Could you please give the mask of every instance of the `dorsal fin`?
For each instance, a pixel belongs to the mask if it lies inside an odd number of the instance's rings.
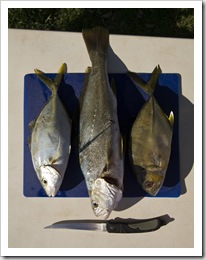
[[[84,97],[86,92],[87,92],[89,77],[92,70],[92,68],[88,66],[85,71],[83,82],[83,86],[81,92],[79,100],[79,106],[80,112],[82,107]]]

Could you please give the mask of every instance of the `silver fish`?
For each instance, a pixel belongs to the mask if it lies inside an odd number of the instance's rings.
[[[139,183],[144,190],[151,195],[155,196],[159,191],[163,184],[168,166],[171,150],[171,146],[173,130],[174,116],[172,110],[168,118],[160,107],[153,94],[158,77],[161,72],[159,64],[154,70],[148,82],[147,83],[140,78],[135,73],[129,72],[128,73],[132,80],[144,90],[149,95],[148,99],[138,114],[132,126],[129,150],[130,157],[133,171],[136,176]]]
[[[39,180],[47,195],[54,197],[59,189],[61,185],[66,169],[68,162],[70,154],[71,144],[70,146],[71,126],[71,121],[58,95],[57,91],[62,79],[63,73],[66,73],[66,64],[62,64],[55,79],[53,80],[47,77],[39,70],[35,70],[35,72],[41,81],[51,90],[52,94],[44,107],[38,116],[29,124],[31,131],[31,139],[30,148],[33,165]]]
[[[80,134],[79,143],[79,157],[81,169],[84,175],[93,210],[95,215],[104,217],[106,220],[111,212],[118,204],[122,197],[123,179],[123,153],[120,133],[117,115],[117,104],[116,97],[109,83],[106,65],[106,55],[109,44],[109,33],[105,28],[97,27],[89,30],[83,30],[83,36],[92,64],[92,68],[89,68],[85,76],[84,84],[80,99],[80,123],[79,130]]]

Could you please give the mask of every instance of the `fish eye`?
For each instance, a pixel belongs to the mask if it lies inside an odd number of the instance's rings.
[[[152,188],[154,184],[154,182],[152,181],[147,181],[146,186],[148,188]]]
[[[98,206],[99,205],[95,202],[92,203],[94,208],[97,208]]]
[[[47,184],[47,180],[43,179],[43,183],[46,185]]]

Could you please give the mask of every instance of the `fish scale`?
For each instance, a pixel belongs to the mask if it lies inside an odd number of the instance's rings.
[[[128,73],[132,80],[137,84],[149,95],[149,99],[147,100],[138,114],[132,126],[129,148],[129,153],[132,169],[141,187],[148,193],[153,196],[157,194],[162,186],[164,181],[170,157],[174,117],[173,112],[171,112],[169,117],[166,116],[160,107],[153,95],[154,90],[158,77],[161,72],[159,65],[154,70],[147,84],[134,73],[130,72]]]
[[[86,183],[92,206],[95,215],[107,218],[113,209],[115,208],[122,197],[123,175],[123,150],[121,146],[121,138],[117,114],[117,103],[116,98],[109,84],[108,75],[106,65],[106,54],[109,44],[109,34],[107,30],[103,28],[97,27],[89,30],[83,30],[83,37],[91,60],[92,66],[85,74],[84,83],[80,98],[80,111],[79,134],[79,156],[80,166],[86,181]]]
[[[44,73],[36,69],[35,71],[40,80],[45,83],[48,88],[52,91],[52,94],[47,102],[38,116],[34,121],[30,123],[31,135],[31,142],[30,146],[32,161],[35,170],[38,178],[43,188],[48,196],[55,196],[59,189],[63,180],[70,154],[71,120],[68,115],[59,97],[58,96],[57,91],[61,81],[63,73],[65,73],[66,68],[66,64],[63,64],[57,74],[54,80],[46,77]]]

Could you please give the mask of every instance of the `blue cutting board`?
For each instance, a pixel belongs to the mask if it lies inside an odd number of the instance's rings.
[[[156,197],[178,197],[180,194],[180,178],[179,155],[179,96],[181,93],[181,78],[179,74],[166,74],[162,73],[159,77],[154,96],[165,113],[169,115],[170,111],[174,111],[175,119],[171,155],[166,177],[163,185]],[[31,134],[28,125],[39,113],[51,94],[50,90],[39,80],[35,74],[27,74],[24,78],[24,162],[23,185],[23,194],[27,197],[47,197],[47,196],[38,180],[32,164],[30,152],[28,144],[28,139]],[[136,86],[126,74],[109,74],[110,82],[113,77],[116,85],[116,93],[118,104],[118,113],[120,128],[122,132],[128,140],[131,127],[147,96]],[[56,196],[57,197],[88,197],[88,194],[84,178],[79,165],[77,156],[76,147],[72,146],[70,158],[63,182]],[[84,73],[69,73],[64,75],[64,78],[58,92],[60,97],[66,108],[71,118],[73,116],[77,105],[81,90],[84,77]],[[123,197],[144,197],[142,196],[152,197],[142,190],[131,171],[128,158],[126,153],[125,163],[124,184],[124,188]],[[147,81],[151,73],[137,73],[140,77]],[[45,74],[53,79],[57,74]],[[72,137],[75,138],[75,131]]]

